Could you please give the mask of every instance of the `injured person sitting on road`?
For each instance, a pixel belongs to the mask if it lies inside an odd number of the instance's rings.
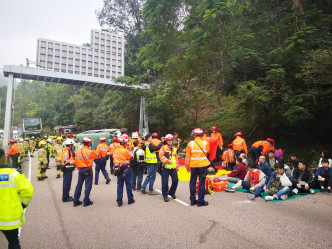
[[[248,195],[248,198],[252,200],[261,195],[261,194],[264,190],[264,187],[266,182],[266,178],[265,174],[261,171],[257,169],[257,167],[255,163],[249,163],[248,168],[248,172],[243,180],[238,181],[234,186],[225,190],[225,191],[230,192],[234,192],[234,191],[242,186],[245,189],[249,190],[254,193]]]

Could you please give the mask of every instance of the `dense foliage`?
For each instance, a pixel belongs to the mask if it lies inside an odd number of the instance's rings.
[[[313,143],[319,147],[331,147],[332,77],[331,1],[325,0],[198,0],[105,0],[103,9],[97,13],[100,23],[105,27],[111,29],[121,28],[125,30],[127,35],[126,54],[126,77],[120,80],[130,84],[144,82],[151,84],[151,91],[118,92],[59,85],[44,85],[38,82],[20,84],[17,92],[16,119],[26,116],[42,116],[45,125],[50,128],[55,125],[74,123],[80,126],[81,130],[94,128],[127,126],[130,130],[137,130],[138,124],[140,95],[144,94],[147,99],[150,129],[164,133],[179,130],[181,137],[188,137],[191,129],[197,126],[205,128],[218,124],[227,142],[231,140],[235,131],[242,130],[249,142],[266,137],[273,137],[284,146],[291,144],[294,148],[299,145],[313,147]]]

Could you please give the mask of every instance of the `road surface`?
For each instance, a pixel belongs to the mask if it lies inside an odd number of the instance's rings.
[[[56,179],[55,160],[51,159],[51,169],[46,172],[49,178],[44,181],[37,181],[37,152],[32,160],[31,178],[34,189],[34,196],[29,206],[26,210],[26,222],[22,228],[20,240],[22,248],[69,248],[210,248],[326,248],[332,248],[332,197],[320,193],[277,203],[266,202],[261,198],[251,201],[247,199],[247,194],[239,192],[233,193],[219,192],[205,198],[209,202],[209,206],[205,207],[189,206],[189,182],[179,182],[176,196],[182,203],[176,201],[170,198],[169,202],[165,203],[161,195],[154,196],[146,195],[134,191],[136,203],[128,206],[126,197],[124,197],[124,205],[119,208],[116,202],[116,178],[111,176],[112,182],[108,185],[100,174],[99,186],[93,185],[91,193],[92,206],[85,207],[81,206],[73,207],[72,203],[63,203],[61,198],[62,188],[62,178]],[[0,232],[0,248],[7,248],[7,242]],[[29,162],[26,158],[22,169],[28,177]],[[75,171],[71,191],[73,195],[77,180],[77,171]],[[160,175],[156,176],[155,189],[161,190]]]

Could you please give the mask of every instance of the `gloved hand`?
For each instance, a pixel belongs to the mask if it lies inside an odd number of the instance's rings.
[[[43,165],[43,161],[42,162],[41,160],[40,165]]]
[[[23,209],[24,209],[28,206],[23,203],[21,203]]]

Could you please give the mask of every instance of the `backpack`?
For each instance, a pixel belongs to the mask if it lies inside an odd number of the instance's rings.
[[[272,179],[271,184],[269,190],[269,195],[273,195],[277,193],[277,192],[281,190],[282,186],[281,182],[279,177],[275,177],[277,178]]]

